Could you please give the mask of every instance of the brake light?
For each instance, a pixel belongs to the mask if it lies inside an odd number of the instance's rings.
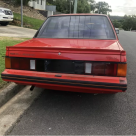
[[[118,64],[117,76],[126,77],[127,71],[127,64]]]
[[[101,76],[117,76],[117,64],[115,63],[107,63],[95,62],[97,63],[94,62],[92,63],[85,63],[85,73],[88,74],[96,75]]]
[[[105,73],[105,63],[93,63],[93,67],[92,72],[93,75],[104,75]]]
[[[127,69],[127,64],[122,63],[118,63],[98,62],[94,62],[76,61],[71,61],[71,64],[70,62],[70,60],[65,60],[69,62],[67,63],[72,65],[69,66],[69,67],[71,71],[69,72],[67,68],[66,74],[67,73],[71,73],[73,72],[75,74],[84,74],[100,76],[111,76],[126,77]],[[6,57],[5,60],[5,65],[6,69],[10,69],[27,70],[35,70],[43,72],[45,71],[54,72],[55,70],[50,67],[53,66],[54,66],[57,64],[53,64],[54,60],[52,63],[53,65],[49,66],[47,71],[47,67],[48,61],[50,62],[52,60],[45,61],[46,60],[37,60],[26,58],[14,58]],[[62,67],[58,67],[56,66],[57,68],[56,72],[57,70],[60,74],[61,72],[65,73],[62,69]],[[46,65],[45,63],[46,62]]]
[[[113,63],[106,63],[105,70],[105,75],[108,76],[116,76],[117,74],[117,64]]]
[[[32,67],[32,70],[35,70],[35,63],[33,63],[33,65],[34,66],[30,66],[30,62],[31,60],[30,59],[22,58],[12,58],[6,57],[5,60],[5,65],[6,69],[11,69],[26,70],[30,70],[31,67]],[[36,60],[32,60],[33,62]]]
[[[14,69],[20,69],[20,63],[21,63],[19,58],[11,58],[11,68]]]
[[[5,67],[6,69],[10,69],[11,67],[11,58],[7,57],[5,59]]]

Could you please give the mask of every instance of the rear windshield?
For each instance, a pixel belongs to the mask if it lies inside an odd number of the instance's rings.
[[[49,17],[41,29],[37,36],[37,37],[50,38],[70,38],[75,39],[73,38],[82,39],[115,39],[115,35],[112,28],[110,23],[106,16],[57,16],[55,17]]]

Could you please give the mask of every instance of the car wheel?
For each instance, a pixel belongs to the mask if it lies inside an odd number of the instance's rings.
[[[1,22],[0,24],[3,26],[6,26],[10,23],[8,22]]]

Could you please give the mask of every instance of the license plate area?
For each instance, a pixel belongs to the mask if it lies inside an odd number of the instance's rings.
[[[69,73],[73,74],[74,72],[74,61],[66,60],[45,60],[44,63],[44,71],[47,72],[62,73]]]

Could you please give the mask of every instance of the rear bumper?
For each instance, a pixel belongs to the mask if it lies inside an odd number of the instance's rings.
[[[73,90],[79,89],[80,91],[80,93],[82,89],[84,93],[85,89],[86,90],[90,91],[91,94],[91,90],[103,91],[110,92],[119,92],[126,91],[127,89],[127,82],[126,78],[114,77],[96,76],[81,75],[63,74],[54,73],[36,72],[31,71],[13,70],[6,70],[1,74],[2,80],[14,82],[22,84],[40,86],[46,88],[50,88],[56,90],[61,90],[61,86],[66,92],[68,88],[73,89],[69,91],[75,91]],[[55,86],[54,87],[54,88],[51,87]],[[68,87],[67,88],[67,89],[64,88]],[[59,88],[56,88],[57,87]]]
[[[0,22],[12,22],[14,20],[12,19],[7,19],[5,18],[4,20],[4,18],[0,20]]]

